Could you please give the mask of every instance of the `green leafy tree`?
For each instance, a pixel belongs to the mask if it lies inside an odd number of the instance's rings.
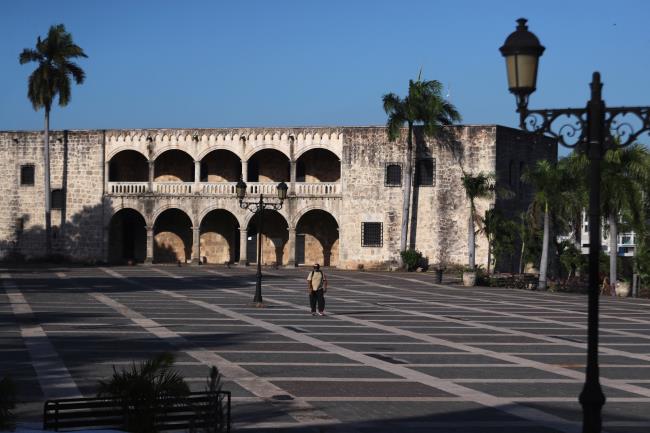
[[[609,271],[611,284],[614,288],[617,280],[617,264],[619,220],[623,215],[631,224],[632,228],[636,228],[640,232],[644,231],[644,219],[643,215],[644,199],[644,189],[650,178],[650,154],[645,146],[636,143],[624,148],[611,149],[606,152],[601,165],[601,202],[603,216],[607,218],[607,224],[609,228]]]
[[[388,116],[387,123],[387,130],[389,141],[395,141],[400,138],[403,126],[407,125],[407,145],[405,159],[405,186],[403,190],[403,201],[400,246],[400,251],[406,251],[409,216],[411,205],[411,190],[413,183],[413,163],[415,158],[414,145],[414,127],[420,125],[427,136],[431,137],[435,136],[441,125],[450,125],[461,120],[461,116],[454,106],[442,96],[443,85],[435,80],[423,81],[419,75],[417,81],[409,80],[408,95],[403,98],[393,93],[383,95],[383,108]]]
[[[36,62],[37,66],[30,76],[28,82],[28,97],[35,110],[44,109],[45,114],[43,160],[45,209],[46,255],[51,255],[51,207],[49,145],[49,132],[50,114],[53,102],[58,95],[59,106],[65,106],[69,103],[71,96],[71,78],[78,84],[82,84],[85,79],[85,72],[75,63],[71,59],[87,57],[82,48],[74,43],[71,34],[67,32],[63,24],[59,24],[50,27],[49,31],[45,39],[38,37],[35,48],[25,48],[19,55],[20,64]]]
[[[491,274],[491,264],[493,264],[493,269],[496,269],[496,263],[499,257],[514,250],[514,244],[517,231],[517,227],[516,223],[505,218],[499,210],[495,208],[491,208],[486,211],[482,221],[482,229],[479,231],[486,236],[488,243],[487,274]]]
[[[476,268],[475,257],[475,246],[476,226],[481,224],[481,218],[477,211],[476,204],[476,200],[483,198],[490,198],[494,196],[495,192],[495,178],[493,174],[480,173],[476,175],[464,173],[462,177],[462,182],[466,195],[469,200],[470,208],[470,212],[468,222],[468,267],[472,269]]]

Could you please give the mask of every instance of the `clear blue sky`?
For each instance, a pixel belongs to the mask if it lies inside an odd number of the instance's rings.
[[[37,35],[45,35],[51,24],[63,23],[90,57],[79,62],[88,74],[85,84],[74,87],[70,106],[52,110],[52,129],[336,125],[380,125],[386,120],[381,105],[381,94],[391,91],[404,95],[409,78],[414,78],[422,66],[425,79],[436,79],[450,87],[450,97],[462,114],[464,123],[517,125],[514,98],[507,91],[504,61],[497,49],[516,25],[515,19],[524,16],[547,50],[541,60],[537,92],[531,98],[531,108],[583,106],[589,97],[588,85],[593,71],[600,70],[605,84],[604,94],[607,105],[650,105],[650,4],[647,0],[627,1],[481,1],[399,1],[309,0],[281,1],[178,1],[110,0],[61,1],[7,0],[0,7],[0,130],[42,129],[43,113],[34,111],[26,97],[27,78],[35,65],[19,65],[18,56],[23,47],[34,47]]]

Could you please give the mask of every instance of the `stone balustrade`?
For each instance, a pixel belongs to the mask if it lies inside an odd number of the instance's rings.
[[[174,195],[185,194],[189,194],[193,193],[194,182],[154,182],[154,192],[161,194],[170,194]]]
[[[337,182],[296,182],[294,188],[296,196],[305,197],[317,197],[340,196],[341,192],[341,185]],[[197,190],[194,182],[153,182],[153,193],[169,195],[179,195],[194,194]],[[148,182],[109,182],[107,192],[114,195],[133,195],[144,194],[148,192]],[[203,195],[232,196],[236,195],[236,182],[199,182],[198,191]],[[247,182],[247,195],[252,196],[263,194],[267,196],[277,196],[277,182]]]
[[[143,194],[147,192],[148,182],[108,182],[108,193],[120,195],[125,194]]]
[[[340,183],[321,182],[315,183],[300,182],[295,184],[296,195],[301,196],[325,196],[340,195]]]
[[[206,182],[202,182],[200,185],[200,190],[202,194],[211,195],[223,195],[227,196],[232,195],[233,197],[236,193],[236,182],[214,182],[210,183]]]

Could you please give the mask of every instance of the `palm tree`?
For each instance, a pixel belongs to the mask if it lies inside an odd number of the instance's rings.
[[[650,179],[650,154],[647,148],[636,143],[628,147],[611,149],[606,152],[601,167],[601,201],[603,214],[607,219],[609,230],[610,283],[614,289],[617,279],[617,252],[618,226],[619,218],[624,215],[632,225],[638,227],[643,224],[643,191],[645,186]]]
[[[491,264],[494,263],[493,269],[496,269],[496,265],[498,258],[504,254],[512,251],[514,247],[515,238],[518,228],[516,223],[505,218],[503,214],[496,208],[491,208],[486,210],[484,216],[481,220],[482,226],[481,233],[485,235],[488,242],[487,273],[489,276],[491,272]]]
[[[395,141],[400,137],[403,125],[407,125],[407,139],[405,175],[405,187],[403,191],[402,221],[401,228],[400,251],[406,250],[411,192],[411,187],[413,183],[413,162],[415,154],[413,148],[414,126],[421,125],[426,136],[433,137],[437,133],[440,125],[450,125],[461,120],[461,116],[453,105],[442,97],[442,84],[436,80],[422,81],[419,75],[417,81],[409,80],[408,94],[404,99],[393,93],[383,95],[383,108],[388,116],[387,125],[388,140]]]
[[[475,259],[475,234],[476,236],[475,224],[480,224],[481,220],[476,208],[476,199],[489,198],[493,196],[495,192],[495,180],[493,174],[488,174],[480,173],[474,176],[466,173],[462,175],[462,183],[470,203],[470,213],[468,223],[468,266],[472,269],[476,268]]]
[[[563,165],[555,164],[545,160],[540,160],[532,167],[525,171],[522,175],[522,180],[527,183],[531,184],[535,190],[535,194],[530,209],[531,213],[536,214],[543,213],[543,228],[542,251],[539,269],[539,276],[538,289],[546,289],[547,285],[547,276],[549,257],[550,227],[551,223],[551,213],[559,209],[571,200],[570,195],[571,188],[573,187],[567,180],[567,171],[563,169]]]
[[[36,111],[43,107],[45,111],[44,142],[44,185],[45,207],[46,254],[51,255],[51,214],[49,144],[49,118],[52,104],[57,95],[59,106],[65,106],[69,103],[71,96],[71,76],[77,84],[83,84],[85,77],[85,72],[75,63],[70,60],[81,57],[87,57],[82,48],[73,43],[71,34],[66,31],[63,24],[58,24],[50,27],[47,37],[42,40],[38,36],[35,49],[26,48],[20,53],[19,60],[20,64],[31,62],[37,62],[38,66],[29,77],[28,86],[28,98]]]

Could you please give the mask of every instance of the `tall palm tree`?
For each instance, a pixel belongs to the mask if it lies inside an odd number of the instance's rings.
[[[543,228],[542,251],[539,269],[539,276],[538,289],[546,289],[547,285],[547,276],[549,257],[550,227],[551,223],[551,213],[555,212],[571,200],[570,193],[573,187],[567,180],[567,170],[562,169],[564,166],[545,160],[540,160],[532,167],[525,171],[522,175],[522,180],[527,183],[531,184],[535,190],[533,201],[530,210],[533,214],[543,213]]]
[[[617,251],[618,225],[619,219],[623,214],[633,226],[640,227],[643,223],[643,191],[645,186],[650,179],[650,154],[647,148],[642,145],[635,143],[628,147],[611,149],[606,152],[601,167],[601,201],[603,214],[607,219],[609,230],[609,236],[610,282],[614,288],[617,280]]]
[[[495,179],[493,174],[480,173],[476,175],[464,173],[462,177],[462,183],[470,203],[470,213],[468,223],[468,266],[472,269],[476,268],[475,257],[475,238],[476,232],[475,225],[481,223],[481,219],[477,212],[476,203],[477,199],[492,197],[495,193]]]
[[[38,36],[35,49],[25,48],[19,55],[19,63],[37,62],[38,66],[29,77],[28,86],[28,98],[36,111],[44,107],[45,113],[44,138],[44,182],[46,241],[46,254],[51,255],[51,212],[49,146],[49,120],[51,108],[56,96],[60,106],[65,106],[69,103],[71,96],[71,78],[78,84],[83,84],[85,77],[85,72],[75,63],[70,60],[87,56],[82,49],[73,42],[71,34],[66,31],[63,24],[50,26],[47,37],[42,40]]]
[[[395,141],[400,137],[402,128],[406,123],[407,127],[407,139],[405,175],[405,186],[403,192],[402,222],[401,227],[400,252],[406,250],[409,215],[411,204],[411,189],[413,182],[413,163],[415,155],[413,146],[414,132],[414,126],[421,125],[426,136],[435,137],[440,125],[450,125],[461,120],[461,116],[452,103],[444,99],[442,95],[443,84],[435,80],[427,81],[421,81],[421,73],[416,81],[410,80],[408,94],[404,99],[393,93],[383,95],[383,108],[388,116],[387,125],[388,140]]]

